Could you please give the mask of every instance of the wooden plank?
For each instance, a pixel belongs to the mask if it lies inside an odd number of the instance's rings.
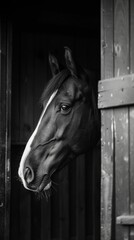
[[[102,134],[101,145],[101,160],[102,164],[101,169],[101,240],[110,240],[113,233],[112,224],[112,209],[113,183],[113,161],[114,163],[113,154],[113,125],[112,121],[113,115],[113,110],[109,110],[109,111],[102,110],[101,113],[101,130]],[[113,21],[113,1],[102,0],[101,3],[101,79],[105,79],[113,77]]]
[[[113,0],[108,0],[110,1],[104,0],[102,0],[101,3],[101,79],[104,79],[113,77]]]
[[[116,223],[122,225],[134,225],[134,215],[121,215],[123,216],[118,216],[116,219]]]
[[[130,107],[129,110],[129,121],[130,121],[129,125],[130,139],[129,138],[130,146],[130,150],[129,148],[130,154],[129,152],[130,156],[130,214],[134,215],[134,133],[133,135],[134,131],[134,107]],[[134,236],[134,226],[131,226],[130,229],[130,240],[133,240]]]
[[[128,109],[126,108],[127,109],[122,109],[114,110],[115,114],[114,118],[115,120],[115,137],[116,135],[115,142],[115,171],[116,195],[116,217],[117,217],[123,214],[129,214],[129,151],[128,130]],[[123,228],[119,225],[116,225],[116,239],[124,239],[124,236],[129,236],[129,229],[127,228]]]
[[[98,85],[98,93],[99,91],[98,98],[98,107],[101,108],[107,108],[117,106],[121,106],[133,104],[134,100],[134,74],[130,74],[132,75],[127,75],[120,77],[113,78],[100,81]]]
[[[101,181],[101,238],[104,239],[111,239],[112,218],[112,206],[113,182],[113,174],[114,154],[114,143],[113,145],[114,139],[114,134],[113,115],[113,111],[109,110],[106,111],[108,112],[101,113],[101,121],[102,126],[101,131],[101,155],[103,162],[102,160],[101,173],[102,178]]]
[[[128,214],[129,212],[129,159],[128,126],[128,108],[123,108],[114,111],[115,127],[115,147],[116,145],[115,152],[115,167],[116,171],[115,174],[116,180],[115,178],[116,186],[116,217],[121,215],[125,213]],[[114,32],[114,57],[115,55],[114,61],[115,67],[114,69],[115,77],[126,75],[129,73],[129,5],[129,1],[124,1],[116,0],[114,3],[114,27],[115,25]],[[129,228],[123,228],[119,225],[116,225],[116,240],[120,239],[129,238]]]
[[[106,79],[99,81],[98,86],[98,91],[99,93],[112,90],[123,88],[133,88],[134,86],[134,74],[128,74],[130,75],[119,76],[112,78]]]
[[[99,94],[98,101],[98,107],[101,109],[107,108],[118,107],[132,105],[134,102],[134,88],[122,88],[122,86],[120,86],[120,89],[115,89],[114,91],[114,89],[110,91],[102,92],[104,93]]]
[[[115,67],[115,77],[126,75],[129,73],[129,5],[128,7],[129,2],[127,1],[123,1],[117,0],[115,1],[114,10],[114,21],[115,25],[114,30],[114,53],[115,59],[114,57]]]
[[[134,106],[133,106],[129,108],[129,119],[130,123],[129,127],[130,137],[129,143],[130,141],[130,150],[129,148],[130,154],[130,214],[134,215],[134,180],[134,133]],[[134,38],[134,1],[132,0],[130,0],[130,73],[133,74],[134,72],[134,48],[133,44]],[[130,229],[130,240],[133,240],[134,238],[134,226],[131,226]]]

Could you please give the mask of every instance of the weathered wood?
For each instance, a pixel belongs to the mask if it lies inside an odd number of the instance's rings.
[[[114,160],[113,151],[113,125],[112,121],[113,117],[113,110],[107,110],[109,111],[102,110],[101,113],[101,130],[102,134],[101,143],[101,160],[102,164],[101,169],[101,240],[109,240],[111,239],[112,217],[113,219],[112,212],[112,207],[113,185],[113,164]],[[113,2],[112,0],[108,1],[107,0],[103,0],[102,2],[101,0],[101,79],[105,79],[113,77],[113,21]]]
[[[116,194],[116,217],[125,213],[129,214],[129,153],[128,130],[128,111],[127,107],[122,109],[115,110],[115,125],[116,127],[115,132],[116,136],[115,163],[115,172]],[[129,5],[129,1],[125,1],[115,0],[114,15],[114,42],[115,66],[114,70],[115,76],[122,76],[129,73]],[[125,228],[122,229],[120,225],[116,225],[116,234],[115,238],[120,240],[125,238],[129,238],[129,229]]]
[[[112,78],[106,79],[99,81],[98,86],[98,92],[101,93],[112,90],[117,90],[115,89],[119,90],[122,86],[123,90],[125,88],[133,88],[134,86],[134,74],[128,74],[130,75],[119,76]]]
[[[122,109],[114,110],[115,114],[114,118],[115,124],[115,137],[116,135],[115,144],[115,173],[116,203],[116,216],[118,216],[124,214],[124,213],[129,214],[129,151],[128,130],[128,111],[127,107],[126,109]],[[130,234],[127,228],[122,229],[119,225],[117,226],[116,227],[116,239],[123,239],[125,235],[126,236]]]
[[[108,91],[104,93],[99,94],[99,98],[98,107],[102,109],[105,108],[109,108],[121,106],[133,105],[134,99],[134,88],[122,88],[122,86],[120,86],[120,89],[119,89]]]
[[[112,216],[112,211],[113,203],[112,205],[113,189],[113,174],[114,154],[114,138],[115,138],[114,134],[113,113],[110,109],[106,112],[102,112],[101,115],[101,126],[102,124],[101,133],[101,155],[102,159],[101,174],[101,235],[102,239],[111,239]]]
[[[106,114],[113,110],[113,115],[111,123],[113,123],[113,154],[115,163],[114,167],[113,176],[115,187],[115,203],[113,201],[113,210],[115,207],[115,214],[113,211],[113,217],[114,221],[111,229],[112,235],[112,239],[134,239],[134,226],[133,228],[134,220],[134,192],[133,188],[134,184],[134,163],[133,159],[134,155],[134,139],[133,135],[134,129],[134,94],[133,90],[134,56],[134,49],[133,45],[134,35],[134,5],[133,1],[125,1],[115,0],[114,3],[113,19],[114,24],[114,38],[112,39],[114,56],[113,65],[111,71],[114,71],[115,78],[110,79],[110,76],[106,81],[105,74],[99,85],[99,100],[98,104],[100,108],[108,108],[101,111]],[[108,140],[104,135],[105,125],[102,128],[102,139]],[[106,64],[103,57],[102,65],[103,63],[102,70],[104,71]],[[107,203],[107,197],[103,202],[102,207]],[[106,220],[105,216],[102,214],[102,221]],[[104,51],[107,46],[103,41]],[[101,190],[104,197],[104,189]],[[113,26],[111,22],[109,29]],[[115,228],[113,232],[113,227],[116,224]],[[105,22],[104,16],[102,21]],[[102,165],[103,163],[103,155],[102,157]],[[103,32],[104,30],[104,23],[103,24]],[[104,239],[104,234],[101,239]],[[104,180],[105,184],[108,182]],[[103,126],[103,120],[101,125]]]
[[[102,0],[101,3],[101,79],[104,79],[113,77],[113,39],[114,35],[113,37],[113,0],[108,0],[110,1],[104,0]]]
[[[134,214],[133,216],[129,215],[121,215],[123,216],[118,216],[116,219],[116,223],[122,225],[134,225]]]
[[[130,170],[128,171],[130,171],[129,175],[130,173],[129,179],[130,177],[130,208],[129,210],[131,215],[134,215],[134,107],[130,107],[129,110],[129,125],[130,137],[129,141],[130,147],[129,152],[130,150]],[[134,226],[131,226],[130,229],[130,240],[133,240],[134,236]]]
[[[127,75],[110,79],[100,81],[98,85],[98,93],[99,91],[98,98],[98,107],[102,109],[105,108],[115,107],[120,106],[129,105],[134,103],[134,74],[130,74],[132,75]]]
[[[130,146],[129,152],[130,150],[130,214],[133,215],[134,215],[134,180],[134,133],[134,106],[133,106],[129,108],[129,119],[130,123],[129,128],[130,134],[130,138],[129,142]],[[134,48],[133,44],[134,38],[134,1],[132,0],[130,2],[130,73],[133,74],[134,72]],[[131,226],[130,229],[130,240],[133,240],[134,236],[134,226]]]

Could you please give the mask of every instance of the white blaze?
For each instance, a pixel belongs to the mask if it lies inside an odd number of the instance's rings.
[[[24,178],[23,171],[24,169],[24,165],[25,161],[31,150],[31,145],[38,130],[42,119],[48,107],[56,95],[58,90],[56,90],[51,96],[48,101],[43,111],[36,127],[33,133],[27,143],[22,156],[20,163],[19,170],[18,169],[18,174],[21,179],[23,183],[24,187],[28,189],[26,186],[26,184]]]

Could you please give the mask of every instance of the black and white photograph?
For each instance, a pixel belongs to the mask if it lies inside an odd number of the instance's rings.
[[[30,4],[22,3],[2,3],[0,9],[0,240],[134,240],[134,0],[101,0],[88,2],[34,2]]]

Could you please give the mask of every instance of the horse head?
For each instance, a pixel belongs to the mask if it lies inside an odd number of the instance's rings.
[[[36,127],[34,131],[26,145],[21,159],[18,173],[25,188],[32,191],[39,192],[48,190],[51,186],[51,178],[53,173],[62,168],[71,160],[72,160],[82,153],[88,151],[89,147],[94,145],[98,140],[98,121],[97,108],[93,89],[92,80],[87,71],[85,71],[82,67],[77,65],[73,58],[71,50],[69,48],[65,48],[65,61],[66,65],[65,69],[61,70],[60,69],[57,59],[52,55],[49,56],[49,61],[52,74],[52,78],[43,93],[42,98],[43,111]]]

